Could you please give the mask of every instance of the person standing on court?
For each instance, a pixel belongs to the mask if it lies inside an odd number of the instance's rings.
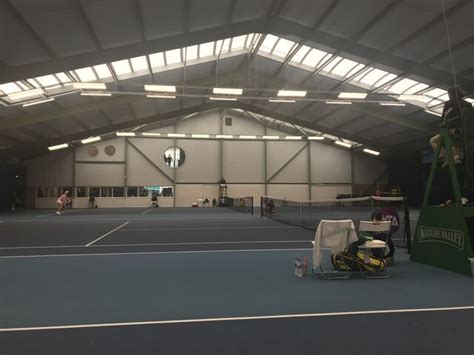
[[[56,213],[58,215],[60,215],[64,214],[64,209],[66,205],[66,204],[70,202],[70,200],[68,196],[69,191],[66,191],[57,199],[58,209]]]

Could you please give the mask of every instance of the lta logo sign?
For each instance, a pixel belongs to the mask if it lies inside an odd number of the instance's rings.
[[[396,209],[392,207],[386,207],[381,209],[381,212],[383,216],[383,220],[387,221],[391,221],[391,234],[393,235],[399,230],[400,224],[400,218],[398,213]]]
[[[418,234],[417,238],[418,242],[422,243],[426,243],[435,242],[446,244],[458,249],[464,249],[464,232],[462,231],[445,229],[420,226],[418,229]]]

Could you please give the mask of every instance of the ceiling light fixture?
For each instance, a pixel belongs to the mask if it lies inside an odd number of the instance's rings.
[[[174,95],[163,95],[151,94],[147,94],[149,95],[145,95],[149,98],[159,98],[170,99],[174,99],[177,97]]]
[[[265,135],[261,138],[267,140],[277,140],[281,137],[277,136],[271,136]]]
[[[379,104],[382,106],[406,106],[406,104],[405,103],[393,102],[380,102]]]
[[[279,90],[277,94],[277,96],[284,97],[305,97],[307,93],[307,91],[289,90]]]
[[[142,135],[145,136],[153,136],[151,137],[161,136],[161,133],[149,132],[143,132]]]
[[[210,100],[214,100],[229,101],[237,101],[237,98],[227,97],[209,97]]]
[[[221,139],[232,139],[233,137],[233,135],[216,135],[216,138]]]
[[[338,141],[333,142],[336,144],[347,148],[351,148],[353,146],[350,144],[346,143],[342,141],[336,140]]]
[[[343,105],[349,105],[353,103],[350,101],[326,101],[326,104],[330,104]]]
[[[424,95],[399,95],[398,98],[398,100],[403,101],[418,100],[422,100],[424,99]]]
[[[78,89],[93,90],[106,90],[106,84],[104,83],[88,83],[78,82],[72,84],[74,88]]]
[[[61,144],[59,145],[49,146],[48,149],[49,151],[53,151],[67,148],[70,146],[67,144]]]
[[[134,137],[137,135],[133,132],[116,132],[116,136],[121,137]]]
[[[47,98],[49,99],[40,100],[27,103],[26,103],[21,106],[26,107],[27,107],[36,105],[48,102],[54,101],[54,98]]]
[[[185,134],[179,133],[168,133],[168,135],[167,133],[168,137],[172,137],[176,138],[181,137],[181,138],[186,136]]]
[[[86,144],[99,141],[101,140],[101,137],[99,136],[95,137],[91,137],[86,139],[81,140],[82,145],[83,144]]]
[[[296,101],[297,100],[285,99],[270,99],[267,101],[274,103],[295,103]]]
[[[145,92],[146,91],[156,92],[175,93],[176,91],[176,86],[166,85],[144,85]]]
[[[364,150],[363,148],[363,152],[373,155],[378,156],[380,155],[380,152],[373,150],[365,148]]]
[[[102,92],[81,92],[81,96],[112,96],[112,93]]]
[[[442,117],[442,114],[435,111],[430,110],[426,109],[424,111],[432,115],[439,116],[437,117]]]
[[[302,136],[285,136],[285,139],[288,140],[301,140],[302,138]]]
[[[192,138],[208,138],[210,137],[209,134],[192,134]]]
[[[322,140],[326,139],[322,136],[310,136],[306,138],[309,140]]]
[[[338,96],[338,98],[345,99],[364,99],[367,97],[367,93],[361,93],[345,92],[341,92]]]
[[[214,88],[213,90],[213,94],[232,95],[242,95],[243,91],[243,89],[227,88]]]
[[[254,135],[240,135],[239,138],[242,139],[256,139],[256,136]]]

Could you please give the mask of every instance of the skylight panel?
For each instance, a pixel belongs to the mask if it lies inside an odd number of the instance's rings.
[[[94,69],[101,80],[102,79],[111,78],[112,76],[112,74],[106,64],[102,64],[94,66]]]
[[[164,55],[161,51],[160,53],[156,53],[149,55],[149,57],[152,68],[161,67],[159,66],[164,66],[165,62],[164,61]]]
[[[438,99],[434,99],[430,101],[426,104],[427,109],[428,108],[432,108],[432,107],[440,105],[444,103],[445,102]]]
[[[337,65],[341,62],[343,58],[339,56],[333,58],[328,64],[324,66],[322,70],[326,72],[331,72],[335,67]]]
[[[6,95],[17,92],[22,91],[20,87],[15,83],[11,82],[12,83],[1,84],[0,86],[0,90],[4,92]]]
[[[17,81],[16,84],[23,90],[29,90],[30,88],[26,85],[20,81]]]
[[[303,45],[295,54],[290,61],[293,62],[301,63],[301,62],[305,56],[311,49],[310,47]]]
[[[350,70],[344,77],[350,77],[356,73],[357,73],[362,70],[366,66],[363,64],[359,63]]]
[[[372,85],[376,83],[377,81],[383,77],[388,74],[388,73],[382,70],[374,68],[374,69],[370,71],[367,75],[363,75],[358,81],[368,85]],[[358,78],[354,79],[357,80],[357,79]]]
[[[148,66],[146,56],[139,56],[141,57],[137,57],[130,59],[133,71],[137,71],[146,70],[148,69]]]
[[[85,67],[87,68],[83,68],[75,70],[75,72],[79,78],[81,82],[86,82],[93,81],[97,80],[97,78],[93,71],[91,67]]]
[[[114,70],[117,75],[129,74],[132,70],[128,61],[129,60],[119,60],[121,61],[116,61],[111,63]]]
[[[429,87],[429,85],[421,83],[418,84],[410,88],[403,93],[409,95],[411,94],[414,94]]]
[[[70,83],[71,81],[67,75],[65,73],[61,72],[55,74],[58,79],[59,79],[61,83],[65,84],[66,83]]]
[[[273,35],[269,34],[267,34],[261,46],[260,47],[259,51],[270,53],[275,45],[279,38]]]
[[[388,88],[388,91],[396,94],[400,94],[405,93],[405,91],[417,84],[418,84],[418,82],[410,79],[404,78],[392,85]]]
[[[251,49],[254,49],[257,45],[263,35],[261,34],[255,34],[252,40],[249,45],[250,50]]]
[[[314,68],[318,63],[327,62],[327,60],[333,55],[331,55],[326,52],[316,49],[312,49],[310,52],[303,61],[302,64],[309,66]]]
[[[333,69],[331,73],[342,76],[342,77],[346,76],[348,72],[350,72],[353,68],[359,64],[359,63],[356,62],[348,59],[344,59],[338,63]]]
[[[447,91],[437,88],[435,88],[423,94],[426,96],[432,98],[436,98],[442,95],[447,94]]]
[[[40,86],[38,82],[34,79],[27,79],[27,82],[36,88],[40,88]]]
[[[219,46],[216,45],[216,50],[217,52],[217,48],[222,51],[220,52],[222,53],[226,53],[232,50],[233,50],[233,48],[231,50],[231,41],[232,43],[232,47],[233,47],[233,40],[230,38],[228,38],[223,41],[223,44],[219,43]],[[222,45],[222,49],[221,50],[221,45]],[[244,41],[245,43],[245,39],[244,37]],[[237,48],[240,49],[242,48]],[[220,40],[219,42],[221,42]]]
[[[235,50],[239,50],[244,48],[245,44],[246,35],[241,35],[243,36],[234,37],[232,40],[231,50],[233,51]],[[225,41],[224,43],[224,48],[225,46]]]
[[[175,49],[173,50],[167,51],[165,52],[166,58],[166,62],[168,65],[177,63],[181,62],[181,49]]]
[[[280,38],[280,39],[276,45],[273,52],[271,53],[273,54],[280,57],[286,57],[291,50],[294,46],[295,42],[287,40],[283,38]]]
[[[186,61],[194,60],[198,58],[198,47],[199,46],[195,45],[186,48]]]
[[[254,40],[258,37],[258,34],[251,33],[246,36],[245,48],[248,48],[252,45]]]
[[[372,86],[375,88],[376,88],[380,87],[389,82],[397,78],[397,75],[390,73],[387,74],[373,84]]]
[[[201,58],[204,57],[212,56],[214,52],[214,48],[215,42],[207,42],[209,43],[200,44],[199,47],[199,55]]]
[[[56,85],[60,84],[59,83],[56,78],[52,75],[45,75],[47,76],[36,77],[35,79],[44,87]]]

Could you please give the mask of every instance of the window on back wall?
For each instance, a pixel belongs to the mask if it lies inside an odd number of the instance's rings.
[[[127,187],[127,197],[138,197],[138,187]]]
[[[68,191],[69,197],[75,197],[74,188],[70,187],[59,187],[59,194],[62,194],[66,192],[67,191]]]
[[[232,117],[225,117],[225,125],[228,126],[232,126]]]
[[[77,187],[76,190],[77,197],[85,197],[87,196],[86,191],[86,187]]]
[[[100,197],[100,187],[90,187],[89,190],[89,195],[93,195],[95,197]]]
[[[110,187],[101,187],[101,192],[100,196],[103,197],[112,197],[112,188]]]
[[[113,197],[124,197],[124,187],[113,187]]]
[[[139,187],[139,197],[148,197],[148,190],[144,187]]]

